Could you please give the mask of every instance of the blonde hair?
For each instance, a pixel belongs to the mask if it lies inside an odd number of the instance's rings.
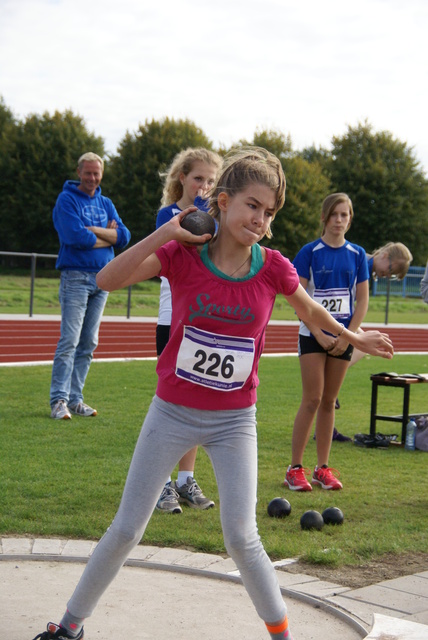
[[[401,281],[406,275],[413,257],[409,249],[402,242],[389,242],[385,245],[375,250],[372,255],[373,258],[386,252],[391,262],[392,268],[392,275],[396,276]]]
[[[271,189],[275,195],[274,211],[271,220],[273,221],[278,210],[282,208],[285,202],[286,180],[282,166],[278,158],[264,148],[258,147],[245,147],[230,151],[225,157],[221,174],[213,191],[211,199],[211,208],[210,212],[215,218],[220,217],[220,210],[218,204],[218,197],[220,193],[225,192],[231,197],[244,190],[251,184],[262,184]],[[272,238],[272,232],[269,224],[266,234],[268,238]]]
[[[83,165],[84,162],[94,162],[98,161],[100,163],[102,172],[104,169],[104,162],[102,158],[96,154],[92,152],[87,152],[80,157],[78,161],[78,168],[81,169]]]
[[[217,153],[204,148],[187,148],[176,155],[173,160],[167,171],[160,173],[160,178],[164,180],[164,186],[162,195],[161,206],[164,207],[180,200],[183,194],[183,186],[180,180],[181,174],[188,175],[196,162],[203,162],[216,168],[218,173],[222,163],[222,159]]]
[[[352,202],[348,195],[342,192],[340,192],[331,194],[324,199],[322,206],[322,211],[321,215],[322,219],[322,231],[321,235],[324,235],[328,221],[333,213],[336,206],[340,203],[344,203],[348,204],[350,212],[350,219],[349,224],[346,231],[348,231],[351,225],[354,215],[353,207]]]

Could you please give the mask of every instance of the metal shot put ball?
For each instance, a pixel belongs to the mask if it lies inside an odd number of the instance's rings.
[[[188,214],[181,220],[180,225],[186,230],[195,235],[200,236],[207,234],[214,236],[215,230],[215,223],[213,217],[206,212],[201,210],[197,210]]]

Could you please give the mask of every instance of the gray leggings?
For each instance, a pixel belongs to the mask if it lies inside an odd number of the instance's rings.
[[[195,445],[203,446],[210,458],[216,477],[219,492],[221,521],[226,549],[238,567],[244,584],[261,619],[271,623],[282,620],[286,614],[286,607],[280,591],[275,571],[261,543],[256,525],[257,458],[256,408],[222,411],[195,410],[166,402],[155,396],[145,419],[133,456],[119,509],[111,525],[95,549],[68,604],[68,609],[72,615],[82,619],[91,615],[99,599],[116,575],[132,550],[140,541],[166,480],[180,458]]]

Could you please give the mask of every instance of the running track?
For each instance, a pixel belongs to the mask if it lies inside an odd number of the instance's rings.
[[[60,332],[60,320],[56,316],[51,319],[23,318],[14,318],[0,319],[0,364],[47,362],[52,361]],[[156,357],[155,346],[155,337],[156,319],[134,320],[111,318],[107,317],[101,322],[99,344],[94,356],[96,360],[119,359],[128,359]],[[389,334],[393,342],[395,351],[399,353],[428,353],[428,325],[402,326],[398,325],[376,326],[371,327],[363,325],[365,329],[376,328]],[[272,322],[267,328],[264,354],[296,354],[298,324]]]

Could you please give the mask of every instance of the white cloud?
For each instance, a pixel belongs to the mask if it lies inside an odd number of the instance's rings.
[[[426,138],[426,105],[428,96],[426,28],[428,23],[428,6],[424,0],[361,0],[344,3],[337,0],[219,0],[210,2],[165,0],[114,0],[0,0],[0,91],[8,107],[21,118],[29,113],[70,109],[84,117],[90,129],[105,139],[107,148],[114,152],[127,130],[133,132],[147,119],[168,117],[192,119],[216,143],[229,144],[235,140],[251,137],[257,128],[270,127],[291,135],[295,149],[311,144],[328,145],[333,135],[342,135],[348,126],[367,119],[376,130],[389,130],[396,137],[414,147],[416,156],[428,172],[428,142]]]

